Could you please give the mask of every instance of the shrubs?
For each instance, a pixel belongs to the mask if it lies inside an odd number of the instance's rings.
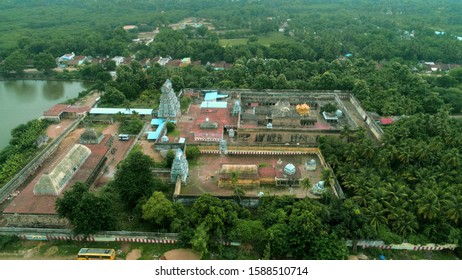
[[[200,151],[198,147],[196,146],[187,146],[186,149],[186,156],[188,160],[192,161],[196,160],[199,156],[200,155]]]

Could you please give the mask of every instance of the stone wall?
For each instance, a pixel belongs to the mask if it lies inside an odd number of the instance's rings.
[[[54,228],[65,228],[69,226],[68,220],[63,218],[59,218],[58,215],[54,215],[50,214],[46,215],[42,214],[3,214],[7,222],[8,227],[31,227]]]
[[[383,134],[383,130],[377,125],[373,119],[360,105],[359,101],[353,96],[350,96],[350,101],[354,106],[363,119],[364,119],[370,130],[377,140],[380,140]]]

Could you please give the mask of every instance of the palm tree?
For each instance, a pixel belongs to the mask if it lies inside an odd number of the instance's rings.
[[[419,226],[416,216],[412,213],[402,208],[395,208],[388,216],[392,230],[396,233],[404,237],[416,232]]]
[[[425,219],[432,220],[436,218],[439,214],[441,210],[441,206],[439,198],[431,189],[427,188],[426,188],[419,192],[420,196],[416,201],[417,209],[417,213],[421,215]]]
[[[444,213],[447,219],[457,224],[462,218],[462,196],[459,194],[453,194],[451,193],[447,198],[442,201],[443,205]]]
[[[364,209],[364,213],[366,217],[369,221],[370,226],[376,230],[377,230],[383,225],[387,225],[388,221],[386,217],[386,209],[384,209],[380,203],[373,201],[370,206]]]
[[[326,168],[322,171],[321,176],[321,180],[324,181],[325,186],[326,188],[331,186],[331,183],[334,178],[332,170],[330,168]]]
[[[344,126],[341,132],[340,137],[342,139],[346,139],[347,144],[353,140],[354,132],[348,124]]]
[[[402,201],[407,200],[408,196],[407,192],[407,188],[404,184],[397,182],[390,183],[388,182],[384,184],[385,190],[385,200],[391,203],[398,203]]]
[[[234,188],[235,188],[239,178],[239,173],[235,171],[234,171],[230,173],[231,181],[232,184]]]
[[[461,157],[457,148],[453,148],[447,151],[446,151],[442,157],[442,161],[445,166],[449,169],[454,169],[459,167],[461,162]]]
[[[242,188],[238,187],[236,187],[233,191],[233,195],[238,199],[240,205],[242,201],[242,196],[245,196],[246,193],[245,192]]]
[[[309,177],[306,177],[301,180],[301,186],[305,191],[305,196],[306,196],[308,191],[311,187],[311,183]]]

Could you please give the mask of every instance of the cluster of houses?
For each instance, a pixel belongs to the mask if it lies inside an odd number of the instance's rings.
[[[115,62],[116,66],[123,65],[128,65],[135,59],[132,57],[128,57],[118,56],[111,58],[107,57],[99,58],[101,57],[95,58],[88,56],[76,55],[73,51],[72,53],[63,55],[57,59],[57,63],[60,68],[77,68],[85,64],[92,63],[103,63],[107,61],[111,60]],[[144,68],[149,68],[151,65],[158,64],[161,66],[170,67],[184,67],[190,65],[201,65],[201,61],[194,61],[189,57],[181,59],[174,59],[169,56],[165,57],[157,56],[153,58],[145,58],[139,61]],[[207,63],[207,66],[211,66],[215,70],[223,70],[232,67],[232,64],[226,63],[224,60],[219,62],[211,63]]]
[[[423,69],[428,73],[437,72],[445,72],[455,68],[460,67],[460,65],[456,64],[434,63],[436,62],[424,62],[420,64]]]

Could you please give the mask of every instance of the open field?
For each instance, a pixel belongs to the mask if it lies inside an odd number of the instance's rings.
[[[277,32],[273,32],[266,35],[257,36],[258,38],[257,44],[258,43],[267,46],[276,43],[290,42],[294,40],[293,39],[284,35],[284,34]],[[248,40],[248,38],[237,38],[235,39],[220,39],[219,41],[220,45],[225,47],[229,45],[230,46],[234,46],[247,44]]]

